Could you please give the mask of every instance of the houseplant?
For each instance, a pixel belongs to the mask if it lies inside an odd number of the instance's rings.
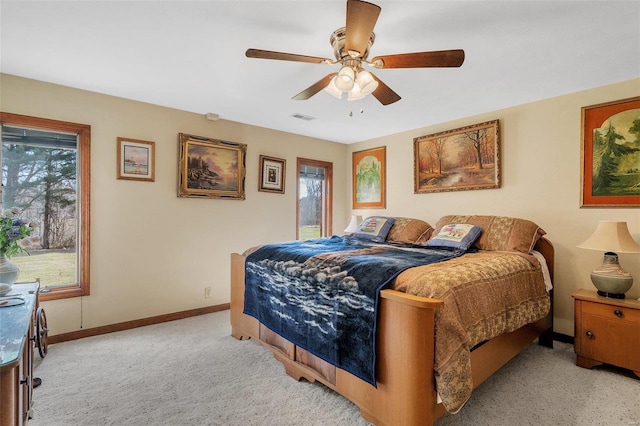
[[[20,217],[20,211],[16,208],[3,210],[0,216],[0,282],[5,283],[12,284],[16,281],[19,271],[18,267],[9,261],[11,257],[19,253],[27,253],[26,249],[18,243],[23,239],[31,235],[33,231],[30,221]]]

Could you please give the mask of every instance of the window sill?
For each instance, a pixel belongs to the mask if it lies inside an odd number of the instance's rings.
[[[39,296],[39,301],[46,301],[53,300],[76,297],[85,296],[90,294],[88,290],[84,291],[81,287],[60,287],[53,289],[45,288],[41,288]]]

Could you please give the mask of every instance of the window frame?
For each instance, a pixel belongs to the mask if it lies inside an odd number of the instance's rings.
[[[78,158],[78,189],[76,194],[78,207],[77,217],[78,225],[77,247],[78,263],[78,282],[74,285],[55,287],[40,293],[39,300],[44,301],[90,295],[90,164],[91,126],[82,124],[22,115],[0,111],[0,125],[7,125],[20,126],[48,131],[56,131],[77,134],[78,140],[77,152]]]
[[[332,235],[332,223],[333,187],[333,163],[319,160],[316,160],[297,157],[296,182],[296,239],[300,239],[300,179],[299,179],[301,167],[303,165],[308,165],[317,167],[321,167],[325,169],[325,190],[323,194],[325,198],[326,220],[326,231],[323,237]]]

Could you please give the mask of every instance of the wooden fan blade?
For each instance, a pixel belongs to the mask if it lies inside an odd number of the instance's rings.
[[[249,58],[267,59],[299,62],[316,63],[330,63],[334,62],[329,59],[325,58],[302,55],[287,53],[271,51],[256,49],[248,49],[245,54]]]
[[[383,105],[387,105],[391,104],[400,100],[401,98],[398,94],[391,89],[376,76],[371,72],[372,77],[378,82],[377,88],[371,94]]]
[[[358,52],[361,56],[367,49],[370,38],[381,10],[379,6],[366,2],[358,0],[347,0],[345,48],[346,51]]]
[[[301,92],[293,97],[292,99],[297,100],[306,100],[310,98],[326,87],[327,87],[333,77],[337,75],[337,73],[331,73],[326,76]]]
[[[411,53],[382,56],[377,56],[370,61],[376,68],[409,68],[432,67],[460,67],[464,61],[465,55],[463,50],[459,49],[455,50],[437,51]]]

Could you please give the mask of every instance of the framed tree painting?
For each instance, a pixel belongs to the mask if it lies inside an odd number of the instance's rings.
[[[581,110],[581,131],[582,135],[581,160],[581,207],[640,207],[640,97],[626,99],[584,107]]]
[[[117,142],[117,179],[128,180],[133,180],[153,182],[155,179],[155,142],[118,137]]]
[[[499,120],[495,120],[465,127],[420,137],[414,139],[414,193],[420,193],[499,188],[501,183],[500,144]]]
[[[201,197],[210,198],[245,199],[245,168],[246,144],[236,143],[179,133],[179,164],[178,197]]]
[[[386,147],[385,146],[352,153],[352,187],[353,209],[370,208],[385,208],[386,200]]]

